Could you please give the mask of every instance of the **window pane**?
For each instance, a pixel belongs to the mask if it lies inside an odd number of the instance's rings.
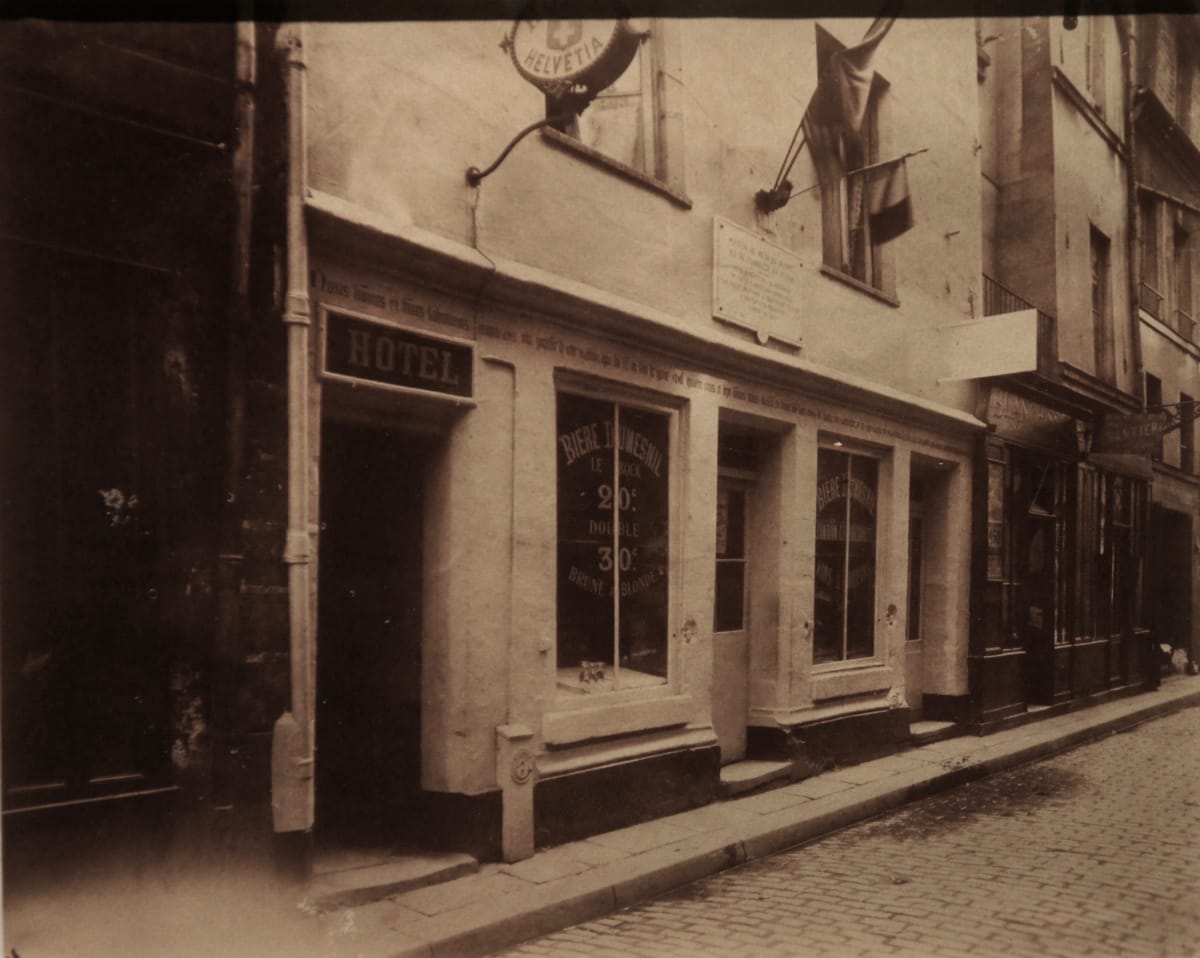
[[[664,678],[667,672],[668,584],[669,421],[666,415],[621,406],[619,412],[619,490],[616,504],[621,517],[619,546],[614,571],[620,589],[620,667]]]
[[[583,661],[605,664],[612,673],[614,643],[614,616],[612,568],[613,540],[613,451],[611,438],[615,404],[582,397],[559,395],[557,405],[558,517],[558,668],[581,670]]]
[[[716,553],[718,558],[744,558],[745,494],[743,490],[722,487],[718,492],[717,537]]]
[[[645,170],[645,146],[643,142],[643,100],[642,53],[638,53],[621,77],[601,94],[580,114],[578,122],[579,138],[584,144],[636,169]]]
[[[818,451],[818,469],[814,622],[814,660],[819,662],[871,656],[874,650],[876,501],[879,464],[874,459],[823,449]]]
[[[745,491],[722,486],[718,490],[716,547],[716,590],[714,612],[714,630],[719,631],[741,630],[744,626],[745,557],[744,539],[745,515]]]
[[[744,599],[745,563],[739,560],[732,561],[718,561],[716,568],[716,598],[714,620],[714,630],[720,632],[741,630],[744,626]]]
[[[818,453],[818,474],[816,523],[814,621],[814,662],[836,661],[843,657],[844,575],[846,524],[845,478],[848,469],[849,455],[831,450],[821,449]]]
[[[909,578],[907,624],[907,640],[917,640],[921,638],[921,601],[922,579],[923,537],[923,519],[919,516],[912,516],[910,520],[909,553]]]
[[[583,693],[660,683],[667,670],[667,593],[669,468],[668,463],[669,419],[666,415],[635,410],[606,401],[559,395],[557,407],[558,509],[558,676],[560,687]]]
[[[878,466],[874,460],[862,457],[851,457],[848,490],[850,520],[847,547],[848,556],[846,597],[847,607],[846,658],[870,656],[873,652],[875,609],[875,519]]]

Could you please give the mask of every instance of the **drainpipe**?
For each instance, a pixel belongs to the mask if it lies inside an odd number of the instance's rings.
[[[284,24],[277,37],[277,47],[284,65],[287,121],[286,295],[283,319],[287,332],[287,371],[288,475],[286,540],[283,558],[288,569],[291,706],[275,723],[272,747],[272,805],[278,864],[302,877],[311,869],[311,831],[314,820],[314,645],[311,598],[310,565],[312,557],[308,512],[309,496],[308,346],[311,321],[308,291],[308,258],[304,217],[304,194],[306,187],[305,91],[304,24]]]
[[[1133,395],[1144,408],[1145,403],[1144,384],[1144,364],[1140,331],[1138,283],[1139,270],[1138,263],[1142,227],[1137,199],[1136,144],[1134,98],[1137,76],[1134,21],[1132,16],[1121,15],[1114,17],[1121,46],[1124,66],[1123,87],[1123,104],[1126,139],[1127,256],[1130,279],[1129,288],[1130,312],[1132,331],[1131,349],[1134,367],[1134,384]]]
[[[244,462],[246,399],[246,339],[250,313],[249,296],[251,231],[253,218],[253,188],[256,68],[256,31],[252,10],[246,10],[236,27],[235,108],[235,143],[231,165],[234,210],[226,355],[226,417],[224,486],[217,565],[217,627],[215,645],[216,680],[212,704],[214,724],[219,736],[214,761],[214,806],[221,810],[232,806],[231,747],[238,653],[240,580],[242,566],[240,485]]]

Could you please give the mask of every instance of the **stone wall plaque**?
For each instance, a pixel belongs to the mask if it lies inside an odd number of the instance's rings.
[[[801,261],[795,253],[720,217],[714,217],[713,296],[713,318],[723,322],[753,332],[760,344],[765,344],[772,339],[796,349],[801,348],[800,313]]]

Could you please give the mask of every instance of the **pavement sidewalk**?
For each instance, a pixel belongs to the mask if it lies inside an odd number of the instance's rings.
[[[1036,721],[984,737],[969,735],[944,740],[861,764],[829,771],[805,780],[537,852],[532,858],[515,864],[485,864],[474,874],[351,909],[353,919],[342,922],[344,953],[377,958],[470,958],[494,953],[516,943],[613,912],[730,867],[761,858],[934,793],[1118,732],[1170,712],[1200,704],[1200,678],[1171,676],[1157,689]]]
[[[470,874],[366,904],[325,911],[314,906],[311,889],[280,886],[264,873],[169,868],[151,863],[130,876],[116,873],[101,880],[82,871],[71,880],[47,889],[30,889],[28,876],[5,874],[4,955],[13,947],[22,958],[143,958],[209,958],[216,954],[239,958],[477,958],[576,923],[600,917],[730,867],[758,859],[985,775],[1035,760],[1200,703],[1200,678],[1172,675],[1161,688],[1048,717],[984,737],[968,735],[947,739],[789,784],[545,850],[516,864],[489,863]],[[1180,753],[1163,754],[1165,774]]]

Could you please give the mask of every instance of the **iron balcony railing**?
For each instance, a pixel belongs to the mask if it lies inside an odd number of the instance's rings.
[[[1037,308],[1031,303],[984,273],[983,277],[984,303],[984,316],[991,316],[1031,309],[1037,310],[1037,372],[1041,375],[1050,378],[1057,376],[1058,352],[1056,321],[1054,317]]]

